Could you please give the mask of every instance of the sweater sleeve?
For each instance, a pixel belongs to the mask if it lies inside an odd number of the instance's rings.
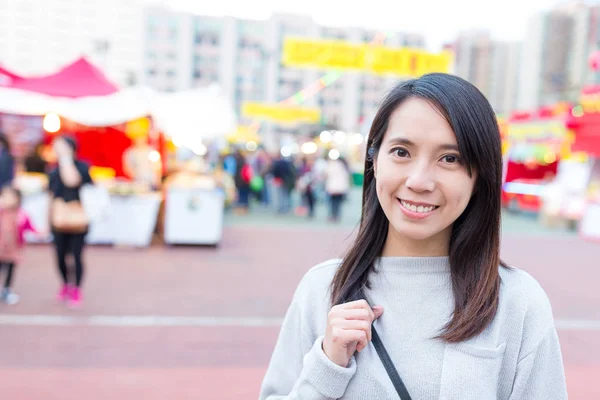
[[[553,326],[535,349],[520,360],[517,366],[516,375],[510,400],[567,400],[567,396],[566,383],[562,359],[560,346],[556,330]]]
[[[356,371],[356,360],[352,357],[349,366],[344,368],[332,362],[324,353],[322,349],[323,337],[313,338],[305,327],[307,322],[303,320],[302,305],[296,295],[285,317],[266,375],[262,384],[260,395],[260,400],[323,400],[336,399],[342,397],[351,379]]]

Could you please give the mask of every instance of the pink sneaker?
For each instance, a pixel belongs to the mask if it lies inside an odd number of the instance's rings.
[[[69,304],[68,304],[70,308],[79,308],[81,304],[82,300],[81,292],[80,288],[73,286],[70,291],[70,299]]]
[[[63,302],[61,301],[66,301],[69,297],[71,289],[71,286],[68,284],[64,284],[61,289],[57,295],[57,300]]]

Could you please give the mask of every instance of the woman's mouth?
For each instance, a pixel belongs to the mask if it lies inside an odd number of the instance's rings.
[[[401,205],[401,209],[406,216],[412,219],[420,219],[425,218],[432,214],[439,206],[431,204],[425,203],[413,202],[401,199],[397,199]]]
[[[410,202],[402,199],[399,199],[401,204],[407,209],[413,212],[423,213],[427,213],[432,211],[439,207],[439,206],[423,203]]]

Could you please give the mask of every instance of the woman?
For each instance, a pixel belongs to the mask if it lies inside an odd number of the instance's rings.
[[[327,164],[326,175],[325,188],[329,197],[330,205],[330,211],[329,220],[335,222],[339,222],[341,210],[341,206],[350,188],[350,174],[348,165],[346,161],[342,156],[336,159],[330,159]]]
[[[84,271],[82,256],[87,228],[86,223],[76,229],[66,229],[61,226],[57,226],[57,217],[54,213],[58,211],[58,205],[68,213],[73,213],[72,209],[62,204],[78,204],[81,209],[80,189],[83,185],[92,183],[88,166],[84,163],[75,159],[76,143],[73,138],[66,136],[56,137],[52,144],[58,160],[58,167],[49,174],[49,188],[52,197],[51,216],[51,226],[59,271],[63,284],[58,296],[59,301],[68,301],[70,306],[75,307],[79,306],[82,300],[81,287]],[[70,270],[67,266],[66,257],[68,253],[72,254],[74,261],[75,273],[73,278]]]
[[[10,151],[10,145],[8,139],[6,135],[0,132],[0,188],[6,185],[11,183],[14,177],[14,161]]]
[[[300,283],[284,321],[261,391],[261,399],[386,399],[396,398],[409,399],[567,399],[560,348],[548,298],[537,282],[525,272],[505,266],[499,259],[500,229],[501,141],[494,113],[484,96],[471,84],[455,76],[434,73],[396,86],[382,102],[371,129],[365,165],[362,217],[357,239],[342,261],[328,261],[310,270]],[[375,346],[382,343],[390,359],[386,369]],[[394,367],[403,383],[391,383]]]

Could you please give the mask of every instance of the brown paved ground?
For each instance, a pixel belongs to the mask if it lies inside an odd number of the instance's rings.
[[[226,228],[223,244],[217,249],[155,247],[148,250],[132,250],[105,248],[89,248],[85,308],[77,311],[66,310],[52,300],[58,285],[50,247],[30,246],[27,260],[18,272],[15,289],[22,297],[22,303],[13,307],[0,306],[0,315],[51,315],[78,316],[101,315],[142,315],[232,317],[282,317],[298,281],[310,266],[340,254],[350,233],[350,228],[270,227],[235,226]],[[227,326],[205,327],[115,327],[80,325],[72,326],[28,326],[0,325],[0,398],[21,399],[165,399],[172,396],[181,399],[255,399],[278,331],[278,327],[237,327]],[[557,318],[600,320],[600,246],[564,236],[537,236],[512,233],[503,240],[503,252],[505,260],[528,271],[538,279],[549,295]],[[560,331],[571,399],[600,399],[600,391],[597,380],[600,375],[600,331]]]

